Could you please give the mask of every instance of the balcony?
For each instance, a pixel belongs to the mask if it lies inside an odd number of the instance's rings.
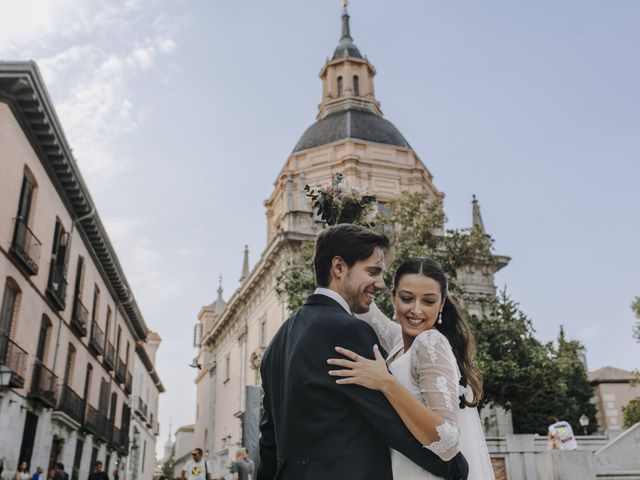
[[[89,315],[88,309],[84,306],[79,297],[77,297],[75,301],[71,319],[71,326],[74,331],[81,337],[85,337],[87,334],[87,327]]]
[[[160,422],[156,421],[155,422],[153,425],[153,435],[157,436],[155,437],[159,436],[160,432],[160,428],[159,423]]]
[[[28,354],[26,351],[21,348],[6,335],[0,335],[0,365],[3,365],[7,367],[11,370],[11,377],[9,387],[14,388],[22,388],[24,385]]]
[[[124,455],[128,455],[129,443],[129,438],[128,433],[125,428],[122,430],[114,426],[112,430],[111,444],[114,448]]]
[[[139,397],[137,397],[135,403],[134,413],[144,420],[148,419],[147,418],[147,406],[143,400]]]
[[[105,345],[104,353],[103,358],[103,363],[107,371],[113,370],[115,366],[115,350],[112,344],[107,341]]]
[[[89,344],[89,349],[97,355],[102,355],[103,351],[104,339],[104,334],[103,332],[95,321],[92,321],[92,326],[90,339]]]
[[[29,394],[29,398],[41,402],[48,407],[55,407],[56,397],[56,389],[57,376],[43,364],[38,360],[34,365],[31,387]]]
[[[90,405],[87,405],[85,418],[84,425],[84,429],[96,437],[100,429],[100,416],[98,412],[95,408]]]
[[[29,228],[22,218],[15,218],[14,234],[12,243],[10,248],[10,252],[19,263],[22,270],[29,276],[36,275],[38,271],[38,265],[40,258],[41,243]]]
[[[127,371],[126,374],[124,388],[125,391],[129,396],[132,392],[132,375],[131,373]]]
[[[120,384],[124,384],[126,380],[126,366],[122,361],[122,360],[118,358],[116,362],[115,375],[115,377],[116,381]]]
[[[78,423],[82,424],[84,419],[84,403],[81,397],[76,393],[67,385],[63,385],[61,392],[60,401],[58,405],[58,409],[66,414]]]
[[[51,260],[50,267],[49,282],[46,290],[52,300],[59,311],[64,310],[66,305],[66,295],[67,283],[62,266],[56,264],[54,260]]]

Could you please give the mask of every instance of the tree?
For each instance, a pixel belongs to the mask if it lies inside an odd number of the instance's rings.
[[[577,427],[581,415],[586,414],[590,420],[588,431],[593,433],[597,428],[595,407],[589,402],[593,394],[583,363],[580,358],[583,348],[579,342],[566,339],[562,327],[556,346],[552,343],[544,344],[535,338],[532,322],[519,308],[517,304],[503,290],[497,298],[492,314],[482,319],[472,318],[470,323],[478,345],[477,361],[484,376],[484,397],[481,405],[498,405],[511,412],[515,433],[536,433],[545,434],[551,417],[562,418]]]
[[[631,307],[635,314],[637,321],[633,328],[633,334],[635,339],[640,343],[640,297],[635,297]]]
[[[624,427],[628,428],[639,422],[640,422],[640,397],[637,397],[632,400],[625,406],[622,408],[623,412],[624,423]]]
[[[166,479],[170,480],[174,478],[175,453],[175,444],[172,448],[170,455],[165,461],[162,466],[162,474]]]

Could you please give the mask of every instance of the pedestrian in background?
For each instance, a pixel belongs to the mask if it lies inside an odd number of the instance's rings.
[[[32,477],[33,480],[43,480],[45,479],[42,479],[43,469],[41,466],[38,466]]]
[[[29,471],[28,463],[26,461],[22,461],[17,471],[15,476],[15,480],[30,480],[31,478]]]
[[[89,475],[88,480],[109,480],[108,474],[107,473],[103,471],[103,465],[102,461],[97,461],[95,462],[94,471]]]
[[[203,458],[203,452],[201,448],[197,448],[192,451],[192,460],[186,463],[181,473],[181,480],[211,480],[210,466],[208,461]]]

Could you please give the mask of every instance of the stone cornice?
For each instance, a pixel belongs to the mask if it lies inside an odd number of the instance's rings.
[[[275,265],[274,263],[278,253],[288,244],[294,242],[299,242],[315,239],[315,235],[305,234],[294,232],[279,232],[265,249],[261,256],[260,260],[251,271],[246,281],[237,289],[229,300],[225,309],[217,320],[212,329],[205,333],[201,343],[204,345],[214,346],[220,338],[224,336],[229,329],[233,330],[234,323],[237,319],[237,314],[242,311],[251,295],[254,291],[262,285],[261,281],[264,277]]]
[[[88,189],[83,179],[43,81],[36,63],[31,62],[0,62],[0,101],[8,104],[43,165],[74,221],[78,223],[77,227],[106,284],[124,309],[129,325],[137,339],[144,340],[148,332],[147,327],[127,281],[114,249],[98,214]]]

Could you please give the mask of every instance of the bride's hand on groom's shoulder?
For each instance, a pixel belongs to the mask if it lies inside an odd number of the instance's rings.
[[[377,345],[374,345],[373,352],[375,359],[371,360],[347,349],[340,347],[334,347],[337,352],[346,358],[331,358],[327,360],[328,364],[344,368],[337,370],[329,370],[329,375],[336,377],[341,377],[335,382],[339,384],[356,384],[373,390],[384,391],[394,379],[388,369],[384,359]]]

